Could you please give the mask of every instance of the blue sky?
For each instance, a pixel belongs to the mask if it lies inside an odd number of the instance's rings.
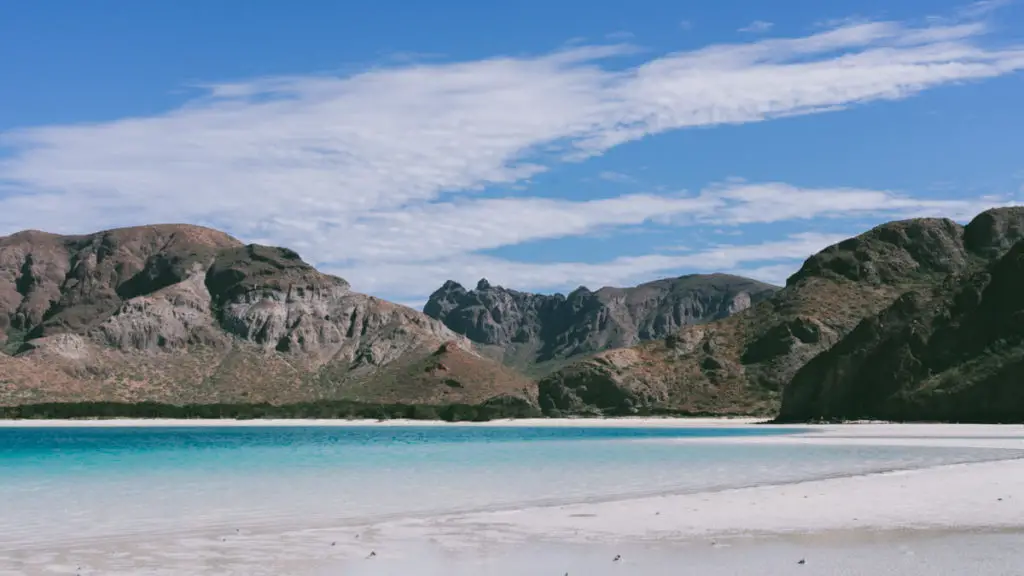
[[[517,289],[543,291],[628,284],[692,272],[728,271],[780,283],[812,252],[883,221],[912,216],[946,216],[962,221],[990,206],[1018,202],[1024,187],[1024,7],[1020,2],[724,1],[697,6],[661,1],[372,2],[195,0],[162,2],[38,0],[0,5],[0,235],[31,227],[65,234],[156,222],[186,222],[219,227],[247,241],[290,246],[319,267],[347,278],[355,289],[416,306],[448,277],[471,285],[480,277]]]

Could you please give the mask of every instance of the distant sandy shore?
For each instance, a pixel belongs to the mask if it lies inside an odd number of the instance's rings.
[[[164,427],[174,426],[209,427],[310,426],[429,426],[556,427],[672,427],[747,425],[767,422],[765,418],[622,418],[502,419],[483,422],[450,422],[438,420],[416,420],[394,419],[385,420],[359,419],[199,419],[22,419],[0,420],[0,427]]]
[[[883,444],[898,440],[902,444],[961,446],[963,440],[995,439],[1012,440],[1018,437],[1024,443],[1024,425],[860,422],[837,424],[769,424],[767,419],[744,417],[713,418],[633,417],[571,418],[499,419],[483,422],[450,422],[437,420],[305,419],[99,419],[0,419],[0,428],[65,427],[297,427],[312,426],[335,427],[424,427],[428,426],[519,427],[618,427],[651,428],[740,427],[755,426],[760,429],[802,430],[808,433],[797,436],[731,437],[703,439],[699,441],[758,443],[767,442],[817,442],[826,439],[831,442]],[[1007,442],[988,442],[993,447],[1011,447]]]

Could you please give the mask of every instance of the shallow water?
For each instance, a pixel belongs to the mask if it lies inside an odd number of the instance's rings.
[[[657,429],[642,428],[358,427],[142,428],[0,428],[0,547],[84,543],[90,540],[208,530],[299,529],[365,523],[386,518],[545,504],[615,499],[648,494],[703,491],[1008,457],[1008,451],[971,448],[765,444],[702,444],[699,439],[727,436],[793,434],[796,430],[754,427]],[[655,442],[651,439],[691,438],[694,442]]]

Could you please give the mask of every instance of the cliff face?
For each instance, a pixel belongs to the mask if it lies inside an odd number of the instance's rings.
[[[629,288],[605,288],[595,291],[579,288],[567,296],[530,294],[491,285],[482,279],[473,291],[450,280],[431,296],[424,309],[425,314],[442,321],[452,330],[482,344],[500,348],[506,361],[540,363],[556,361],[609,349],[633,346],[641,341],[663,338],[684,326],[717,320],[746,309],[772,295],[777,288],[750,279],[722,274],[711,274],[660,280]]]
[[[1007,209],[983,213],[966,227],[964,248],[972,264],[932,286],[906,293],[877,315],[867,318],[833,348],[813,359],[796,374],[785,393],[779,420],[788,420],[877,418],[875,419],[1018,422],[1024,420],[1024,287],[1024,240],[1020,242],[1024,211]]]
[[[323,399],[416,403],[480,402],[501,394],[531,398],[535,386],[527,379],[477,354],[468,340],[419,312],[351,291],[345,280],[318,272],[288,249],[243,244],[220,232],[192,226],[168,225],[114,230],[86,236],[58,236],[29,231],[0,239],[0,339],[7,354],[0,357],[0,404],[79,400],[154,401],[173,403],[250,402],[290,402]]]
[[[944,219],[918,219],[889,223],[830,247],[808,259],[799,271],[787,281],[787,286],[769,299],[741,313],[710,324],[687,327],[665,339],[641,344],[629,350],[601,353],[553,373],[539,382],[540,403],[550,413],[587,411],[624,412],[661,407],[711,413],[774,413],[780,405],[783,389],[810,360],[842,340],[865,318],[875,316],[909,291],[928,291],[976,268],[1020,238],[1024,214],[1021,209],[999,209],[982,214],[966,228]],[[796,384],[790,394],[803,398],[796,390],[811,384]],[[800,382],[812,382],[816,376],[805,376]],[[808,415],[810,410],[790,412]]]

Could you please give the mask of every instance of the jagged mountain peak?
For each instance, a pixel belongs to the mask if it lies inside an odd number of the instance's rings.
[[[515,356],[517,361],[524,361],[521,352],[526,347],[532,355],[526,360],[533,363],[562,359],[615,347],[629,346],[642,340],[662,337],[684,325],[710,321],[744,309],[770,295],[776,288],[749,279],[726,275],[690,275],[650,282],[631,288],[606,287],[593,291],[581,286],[566,297],[561,294],[537,294],[496,287],[481,279],[474,291],[456,290],[446,284],[432,295],[424,309],[425,313],[444,322],[449,328],[481,344],[503,348],[506,357]]]

